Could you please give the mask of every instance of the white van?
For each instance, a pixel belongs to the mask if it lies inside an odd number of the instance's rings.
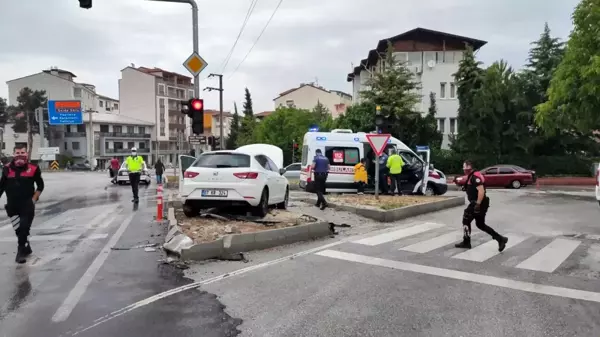
[[[330,169],[326,184],[326,191],[339,193],[356,192],[353,179],[354,167],[362,157],[366,159],[367,167],[370,177],[367,189],[375,189],[371,177],[375,171],[373,161],[376,156],[367,139],[367,133],[360,132],[356,133],[348,129],[336,129],[331,132],[308,132],[304,135],[302,153],[301,169],[299,187],[308,192],[314,192],[313,176],[311,168],[316,149],[321,149],[322,153],[330,160]],[[406,164],[405,168],[415,173],[411,179],[402,182],[402,186],[405,193],[433,195],[441,195],[446,193],[448,188],[445,175],[441,171],[434,169],[430,162],[430,154],[427,146],[417,150],[424,158],[413,151],[397,138],[390,137],[386,150],[388,155],[392,149],[397,150]]]

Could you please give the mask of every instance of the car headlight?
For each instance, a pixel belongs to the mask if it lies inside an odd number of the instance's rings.
[[[128,174],[128,173],[124,171],[119,174],[122,176],[127,176]]]

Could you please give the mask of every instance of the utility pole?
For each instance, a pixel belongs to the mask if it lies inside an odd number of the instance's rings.
[[[220,112],[219,116],[220,124],[220,130],[219,136],[220,144],[219,149],[222,150],[224,149],[224,141],[223,122],[224,124],[223,115],[223,75],[221,74],[212,74],[212,73],[207,77],[209,78],[214,77],[218,77],[219,79],[219,88],[209,87],[205,88],[205,90],[211,91],[215,90],[219,91],[219,96],[220,106],[219,110]]]

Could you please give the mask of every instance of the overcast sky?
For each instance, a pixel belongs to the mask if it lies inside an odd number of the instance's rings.
[[[230,76],[251,47],[279,0],[259,0],[257,5],[224,73],[225,110],[231,110],[235,100],[241,110],[244,86],[252,92],[255,112],[273,109],[273,99],[281,92],[305,82],[317,81],[326,88],[351,92],[351,84],[346,81],[346,74],[351,71],[351,63],[357,64],[378,41],[417,27],[427,28],[489,41],[477,55],[485,64],[501,58],[518,68],[524,63],[531,41],[537,39],[546,20],[554,34],[566,39],[572,27],[570,17],[577,0],[369,0],[285,0],[268,28],[252,52],[234,75]],[[78,0],[0,0],[0,97],[7,97],[6,81],[31,74],[55,66],[76,73],[78,81],[96,85],[98,93],[117,98],[120,70],[134,62],[135,66],[156,67],[187,74],[182,64],[192,51],[190,5],[138,0],[95,0],[91,10],[80,9]],[[251,0],[197,0],[200,8],[199,46],[201,54],[210,65],[201,75],[201,87],[218,85],[216,80],[204,79],[211,72],[222,72],[221,66],[239,31]],[[203,93],[208,108],[218,108],[218,93]]]

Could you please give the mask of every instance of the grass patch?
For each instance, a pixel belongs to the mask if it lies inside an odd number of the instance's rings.
[[[384,210],[389,210],[420,204],[428,203],[446,199],[445,197],[435,196],[427,197],[429,196],[394,196],[382,195],[377,200],[374,195],[342,195],[340,196],[333,196],[328,198],[331,202],[349,205],[351,206],[358,207],[365,206],[378,208]]]

